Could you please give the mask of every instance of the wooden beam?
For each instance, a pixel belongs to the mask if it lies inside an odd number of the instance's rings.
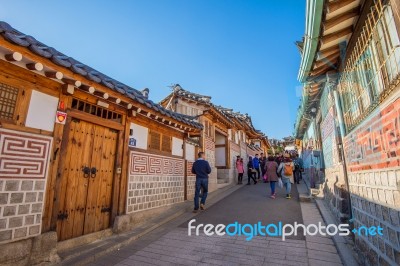
[[[52,78],[60,80],[62,80],[63,76],[63,73],[62,73],[58,71],[46,71],[45,74],[46,77]]]
[[[332,65],[336,63],[338,59],[340,54],[338,50],[337,53],[335,53],[325,58],[320,58],[322,59],[316,62],[315,62],[314,66],[314,70],[318,69],[319,68],[324,65],[328,65],[330,64]]]
[[[318,76],[327,71],[332,68],[330,67],[332,66],[326,65],[325,66],[319,69],[312,71],[310,74],[311,77]]]
[[[79,87],[83,84],[78,80],[77,80],[66,78],[62,78],[62,80],[64,83],[72,85],[76,87]]]
[[[324,31],[326,31],[339,24],[347,20],[355,17],[359,15],[359,7],[352,9],[344,13],[334,17],[328,20],[323,23],[323,27]]]
[[[326,44],[334,41],[347,35],[352,34],[353,30],[353,26],[351,26],[336,32],[322,37],[320,41],[322,46]]]
[[[30,63],[26,64],[27,69],[32,70],[40,71],[43,70],[43,64],[39,63]]]
[[[82,85],[79,87],[82,91],[83,90],[91,94],[95,94],[94,93],[96,90],[94,87],[86,85]]]
[[[21,61],[22,59],[22,54],[18,52],[14,52],[10,54],[6,54],[5,57],[5,59],[8,61]]]
[[[329,3],[328,2],[327,9],[327,13],[331,13],[337,10],[355,2],[355,0],[344,0],[340,1],[336,1]]]
[[[340,51],[339,46],[335,46],[337,45],[331,47],[318,52],[317,55],[316,60],[318,61],[322,59],[323,58],[325,58],[335,53],[341,52]]]

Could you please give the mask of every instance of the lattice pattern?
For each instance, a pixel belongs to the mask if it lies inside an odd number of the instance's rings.
[[[137,152],[131,152],[130,161],[130,174],[133,175],[137,174],[142,175],[152,175],[156,174],[165,175],[179,175],[184,176],[184,161],[181,159],[176,159],[174,158],[155,155]]]
[[[5,119],[10,120],[14,119],[14,115],[15,109],[17,103],[18,95],[19,90],[10,86],[4,84],[0,84],[0,119]]]
[[[73,98],[71,107],[74,109],[99,117],[105,119],[120,123],[122,122],[122,115],[118,113],[111,111],[96,105],[85,102],[81,100],[75,99],[74,100]]]
[[[52,139],[48,137],[41,136],[8,130],[4,129],[0,129],[0,178],[7,178],[46,179],[49,155]]]

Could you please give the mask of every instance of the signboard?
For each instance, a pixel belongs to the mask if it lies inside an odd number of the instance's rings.
[[[136,147],[136,139],[132,137],[129,138],[128,146],[131,147]]]
[[[56,123],[62,124],[64,125],[66,123],[67,113],[61,111],[57,111],[56,114]]]

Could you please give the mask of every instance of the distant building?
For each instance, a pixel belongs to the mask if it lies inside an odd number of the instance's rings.
[[[201,134],[195,136],[196,140],[199,144],[198,150],[204,151],[213,169],[210,179],[210,191],[215,190],[218,184],[222,186],[236,181],[236,173],[235,164],[237,156],[241,156],[246,164],[249,156],[254,156],[255,154],[266,153],[270,147],[269,139],[260,131],[255,129],[252,123],[250,115],[235,112],[231,109],[216,105],[211,102],[211,97],[191,92],[184,89],[178,83],[172,87],[172,92],[160,102],[168,110],[175,111],[179,113],[195,119],[205,127]],[[193,157],[188,160],[192,162],[196,159]],[[189,133],[188,137],[193,136]]]

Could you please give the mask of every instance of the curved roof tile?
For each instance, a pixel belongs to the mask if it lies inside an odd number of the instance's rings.
[[[199,122],[190,123],[182,118],[180,114],[167,112],[166,110],[159,105],[143,97],[142,93],[118,81],[113,79],[70,57],[61,53],[55,49],[44,44],[38,41],[33,37],[22,33],[13,28],[7,23],[3,21],[0,21],[0,33],[7,41],[20,46],[26,47],[35,54],[48,59],[58,65],[69,69],[73,72],[86,77],[91,80],[97,83],[102,84],[115,91],[121,94],[126,94],[129,98],[156,110],[165,115],[172,116],[178,120],[186,123],[200,129],[203,127]]]

